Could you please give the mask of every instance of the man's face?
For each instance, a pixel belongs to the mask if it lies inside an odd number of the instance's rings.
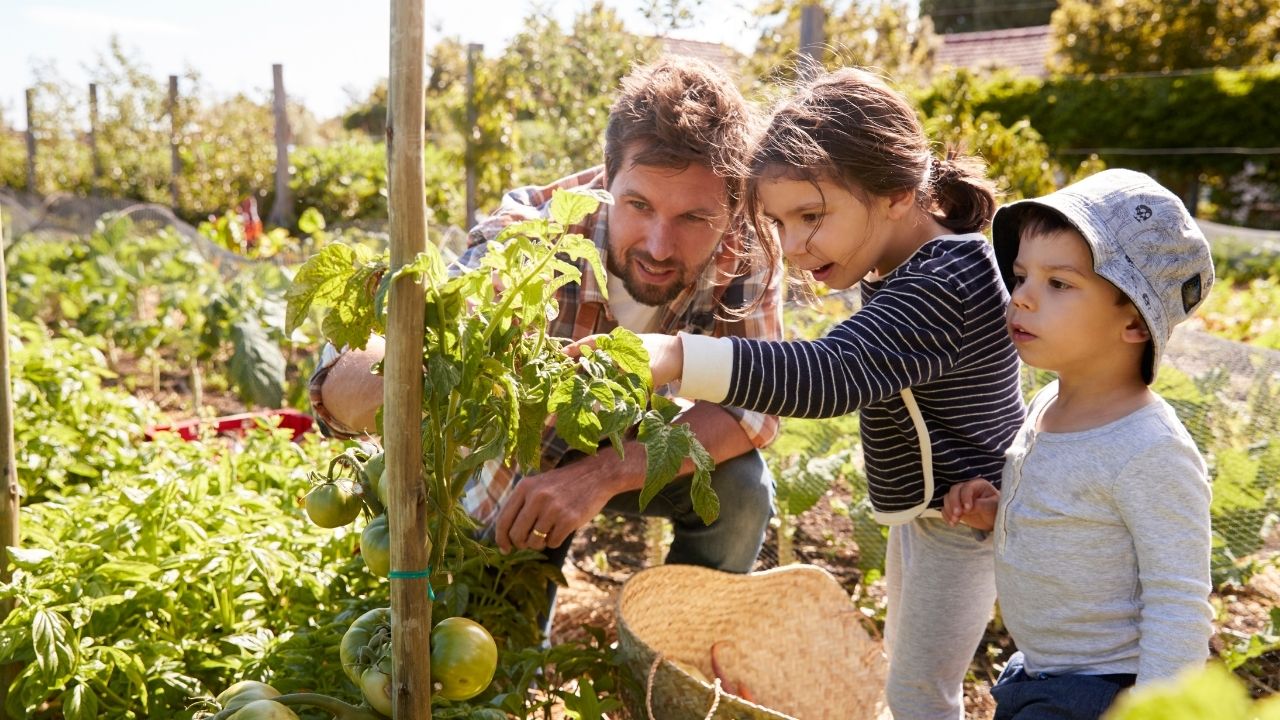
[[[683,170],[631,164],[629,158],[623,158],[618,175],[610,180],[609,190],[615,198],[615,204],[609,211],[609,232],[606,263],[610,274],[621,279],[628,292],[640,303],[657,307],[670,302],[684,289],[694,284],[708,263],[728,225],[729,215],[725,182],[708,167],[694,164]]]

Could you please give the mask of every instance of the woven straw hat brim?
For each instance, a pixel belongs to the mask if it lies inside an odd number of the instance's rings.
[[[618,599],[619,648],[623,658],[652,698],[651,716],[659,720],[705,719],[717,696],[713,684],[682,669],[689,668],[714,682],[711,654],[712,645],[726,680],[745,686],[754,703],[729,695],[721,696],[714,717],[807,720],[874,718],[880,715],[886,667],[880,643],[869,636],[851,599],[829,573],[815,566],[792,565],[743,576],[694,566],[668,565],[646,569],[625,582]],[[636,716],[646,719],[650,715],[642,705]]]

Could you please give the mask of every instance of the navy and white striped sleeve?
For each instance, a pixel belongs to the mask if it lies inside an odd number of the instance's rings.
[[[731,337],[735,353],[725,404],[780,416],[815,418],[840,416],[883,400],[907,388],[938,379],[958,362],[965,329],[964,298],[950,285],[948,277],[916,276],[885,283],[859,311],[833,329],[826,337],[813,341],[760,341]]]

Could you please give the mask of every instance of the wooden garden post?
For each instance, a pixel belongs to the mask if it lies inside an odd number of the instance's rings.
[[[171,163],[170,191],[172,207],[176,212],[179,205],[179,178],[181,171],[178,108],[178,76],[170,75],[168,79],[168,113],[170,121],[170,159]]]
[[[825,20],[825,10],[821,5],[815,3],[804,6],[801,11],[800,55],[807,60],[802,61],[799,69],[801,77],[806,79],[814,76],[821,70],[824,51],[825,40],[823,27]]]
[[[274,187],[275,197],[268,221],[276,226],[284,226],[292,223],[294,210],[290,184],[288,146],[291,134],[287,112],[287,99],[283,78],[283,65],[273,63],[273,109],[275,129],[276,162]]]
[[[404,277],[390,287],[384,372],[384,441],[389,479],[387,511],[391,535],[391,597],[393,658],[392,695],[394,717],[398,720],[427,720],[432,716],[429,642],[433,610],[428,596],[427,505],[422,476],[422,445],[421,428],[423,383],[424,287]],[[392,0],[390,18],[390,60],[388,110],[386,126],[391,254],[389,271],[394,272],[427,249],[423,159],[425,111],[424,84],[425,46],[424,0]]]
[[[0,475],[0,532],[0,582],[9,583],[13,576],[6,547],[18,547],[20,537],[19,526],[20,488],[17,482],[10,372],[9,367],[9,334],[7,318],[7,286],[5,278],[6,273],[3,252],[0,252],[0,461],[3,465],[3,471]],[[0,667],[0,720],[8,720],[8,715],[4,709],[9,686],[16,677],[21,667],[15,663]],[[0,605],[0,620],[4,619],[13,609],[13,600],[5,600]],[[0,246],[3,246],[3,221],[0,217]]]
[[[91,153],[93,178],[92,190],[96,192],[101,190],[103,171],[100,152],[97,140],[99,127],[98,96],[96,83],[89,83],[89,141]]]
[[[26,133],[27,157],[27,192],[33,195],[37,194],[36,180],[37,148],[35,122],[35,91],[32,87],[25,90],[27,128]]]

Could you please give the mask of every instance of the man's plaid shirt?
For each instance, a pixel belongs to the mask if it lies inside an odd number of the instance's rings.
[[[658,331],[669,335],[677,332],[770,339],[781,339],[781,268],[775,268],[771,279],[763,269],[742,273],[743,237],[726,234],[700,280],[659,310]],[[598,166],[540,187],[525,187],[508,192],[498,210],[474,228],[469,236],[469,248],[458,261],[463,267],[476,267],[489,242],[511,223],[546,216],[554,190],[576,188],[603,189],[604,169]],[[575,339],[612,330],[617,325],[595,276],[584,259],[578,263],[582,272],[582,283],[563,285],[557,292],[559,312],[547,328],[550,335]],[[521,469],[491,461],[468,484],[463,499],[464,508],[483,525],[489,525],[522,474]],[[738,421],[756,447],[763,447],[773,440],[779,430],[777,417],[725,407]],[[603,258],[606,253],[608,206],[602,208],[567,230],[592,239]],[[543,440],[542,470],[557,467],[569,447],[549,429]],[[312,380],[311,395],[315,412],[339,434],[346,434],[340,426],[335,427],[319,402],[319,384],[333,360],[326,358]],[[746,316],[728,318],[722,309],[746,306],[762,296],[761,300]]]

